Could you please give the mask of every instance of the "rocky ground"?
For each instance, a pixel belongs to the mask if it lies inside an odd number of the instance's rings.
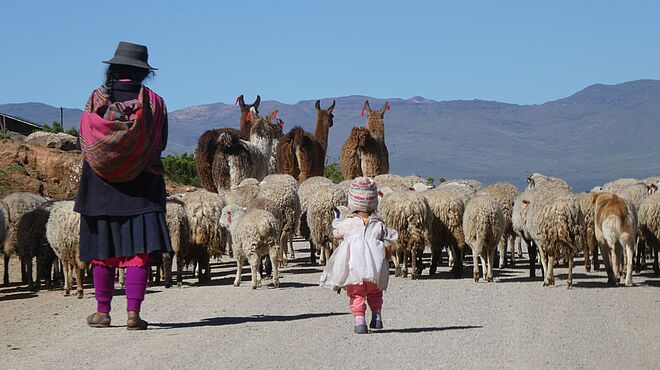
[[[649,271],[634,276],[635,287],[605,287],[605,272],[585,273],[582,266],[576,267],[575,288],[566,290],[566,268],[558,268],[557,286],[543,288],[541,279],[529,279],[523,266],[496,271],[494,283],[475,282],[470,278],[450,280],[446,265],[436,277],[425,276],[416,281],[391,277],[390,288],[385,294],[383,313],[385,329],[366,335],[353,335],[353,319],[348,310],[348,297],[317,286],[321,270],[306,263],[306,243],[297,242],[298,258],[282,271],[281,289],[268,285],[256,290],[249,289],[249,273],[245,274],[241,287],[232,287],[235,264],[228,258],[213,265],[212,283],[198,287],[189,273],[182,288],[149,287],[142,316],[151,323],[148,331],[131,333],[125,329],[125,298],[119,289],[113,302],[112,328],[93,329],[86,326],[84,318],[95,309],[92,285],[85,284],[85,298],[64,297],[61,291],[44,291],[34,294],[15,284],[0,289],[0,369],[49,368],[283,368],[407,368],[640,369],[660,369],[660,278]],[[20,277],[17,260],[13,257],[11,278],[14,282]],[[471,276],[467,265],[464,276]]]

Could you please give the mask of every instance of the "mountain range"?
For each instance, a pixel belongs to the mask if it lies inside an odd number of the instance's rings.
[[[566,98],[535,105],[520,105],[478,100],[435,101],[421,97],[384,99],[362,96],[352,96],[320,99],[323,108],[336,101],[334,124],[329,133],[328,158],[338,160],[341,147],[352,127],[365,124],[366,119],[360,116],[362,105],[368,99],[372,109],[379,109],[387,100],[392,107],[385,115],[386,142],[390,153],[390,168],[392,173],[437,178],[474,178],[486,183],[509,181],[521,187],[530,173],[537,172],[565,178],[575,191],[583,191],[617,178],[630,177],[642,178],[660,175],[660,80],[638,80],[614,85],[594,84]],[[238,127],[239,107],[222,103],[212,103],[170,112],[168,154],[194,151],[199,135],[207,129],[222,127]],[[278,106],[286,133],[294,124],[313,132],[315,124],[314,100],[301,101],[295,104],[286,104],[263,99],[258,111],[265,115]],[[37,103],[0,104],[0,112],[21,117],[39,123],[48,123],[59,119],[59,108]],[[64,109],[64,127],[77,126],[80,110]],[[254,97],[246,97],[246,102],[251,102]]]

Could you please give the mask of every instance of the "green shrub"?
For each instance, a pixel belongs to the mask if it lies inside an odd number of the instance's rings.
[[[202,186],[197,176],[194,156],[192,154],[184,153],[182,154],[168,155],[163,160],[165,172],[165,178],[173,182],[198,187]]]
[[[325,177],[330,179],[335,183],[340,183],[345,179],[342,175],[340,170],[340,166],[339,162],[335,159],[331,159],[326,158],[326,162],[325,166],[324,175]]]

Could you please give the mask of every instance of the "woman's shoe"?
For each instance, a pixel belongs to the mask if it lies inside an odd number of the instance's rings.
[[[97,313],[95,312],[87,317],[86,321],[88,326],[96,328],[106,328],[110,326],[111,320],[109,314],[103,313]]]
[[[147,322],[143,320],[138,316],[128,316],[127,321],[127,330],[146,330],[148,326],[148,322]]]
[[[379,320],[375,318],[373,318],[370,322],[370,323],[369,327],[372,329],[383,329],[383,325],[382,320]]]

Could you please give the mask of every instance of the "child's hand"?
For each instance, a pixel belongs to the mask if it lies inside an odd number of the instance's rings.
[[[341,294],[341,288],[339,287],[334,287],[333,289],[337,294]]]

